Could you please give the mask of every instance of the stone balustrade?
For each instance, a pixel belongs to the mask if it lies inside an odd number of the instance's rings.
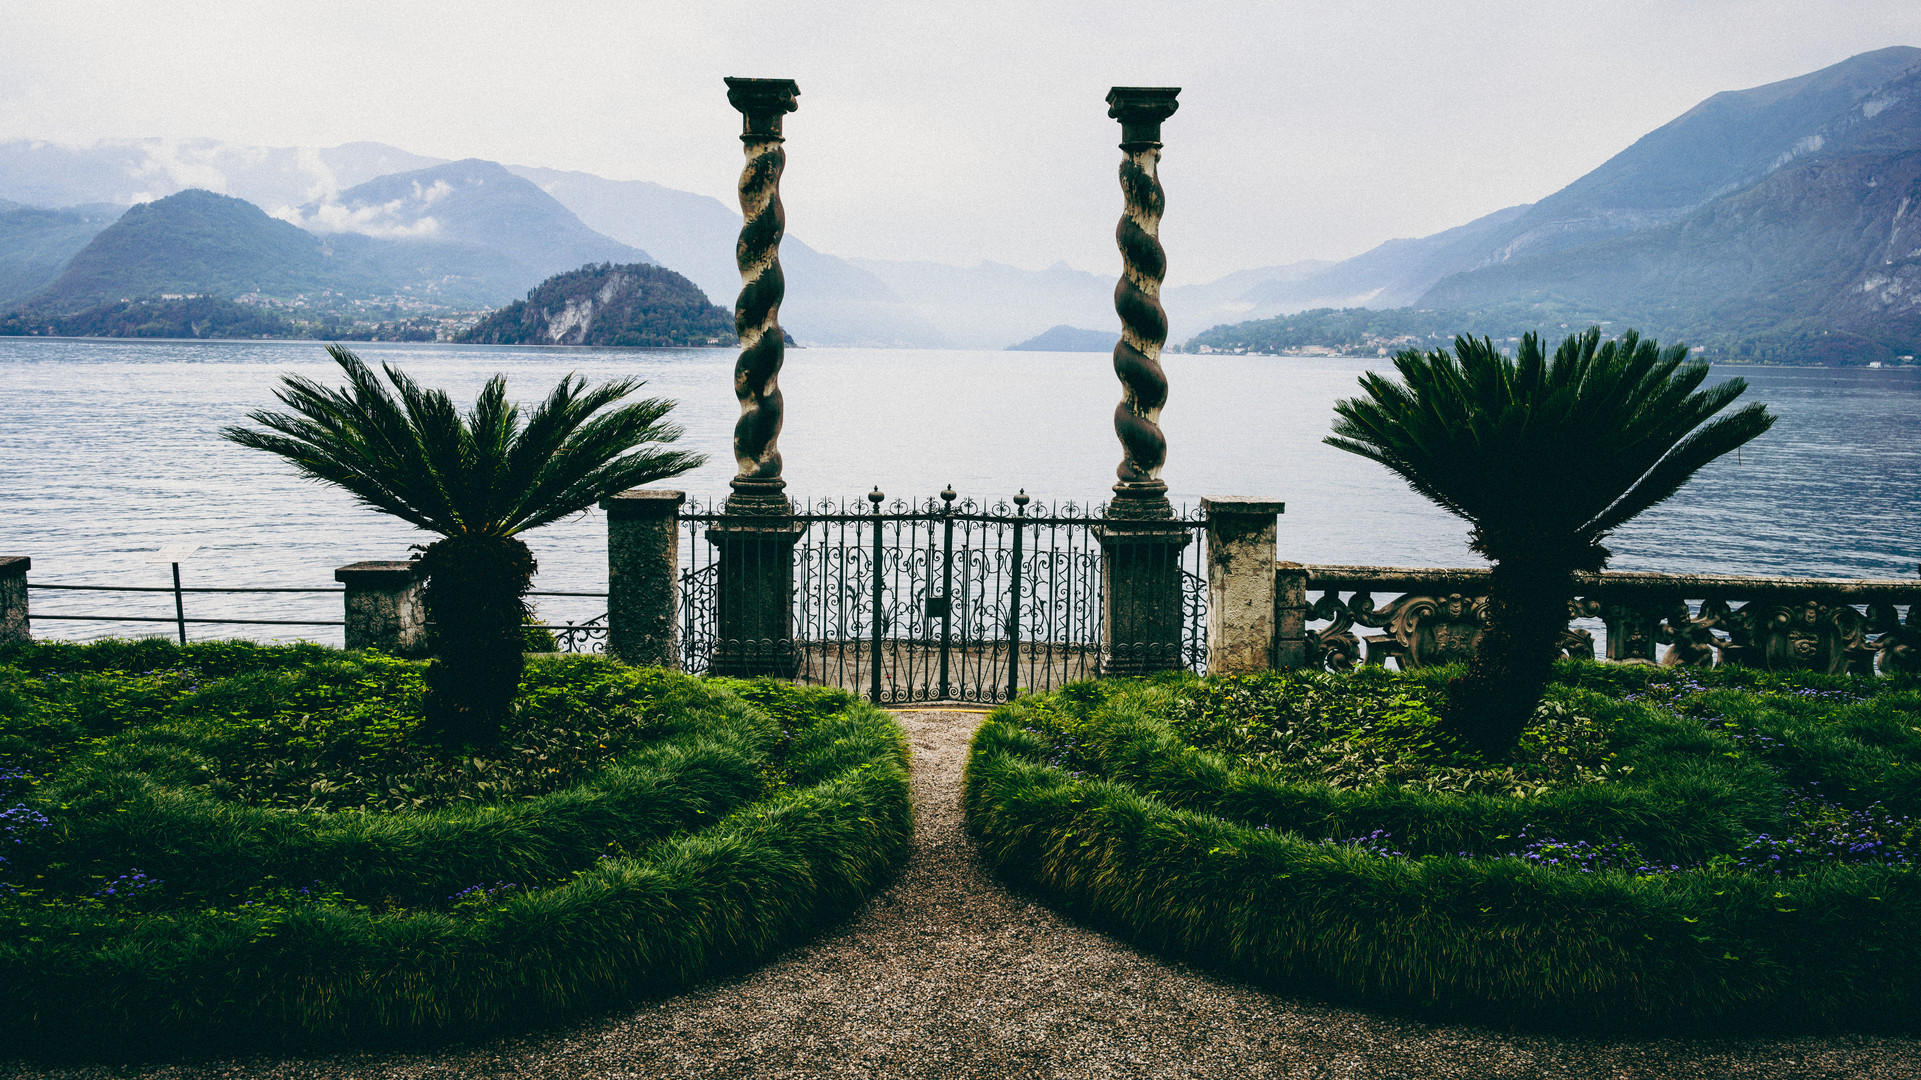
[[[1828,579],[1604,572],[1578,575],[1570,618],[1599,618],[1606,627],[1605,657],[1611,661],[1807,669],[1836,673],[1921,671],[1921,579]],[[1479,640],[1486,617],[1487,570],[1281,564],[1276,569],[1276,626],[1303,628],[1302,664],[1340,669],[1392,659],[1404,669],[1468,660]],[[1572,626],[1560,645],[1569,656],[1594,658],[1597,650],[1591,632]]]

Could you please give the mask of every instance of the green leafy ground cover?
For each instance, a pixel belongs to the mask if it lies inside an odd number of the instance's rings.
[[[1450,670],[1085,683],[997,709],[975,739],[964,794],[969,826],[1000,873],[1148,946],[1296,991],[1498,1022],[1637,1029],[1746,1027],[1915,1030],[1921,1020],[1921,679],[1833,677],[1726,669],[1708,672],[1566,663],[1511,760],[1491,764],[1451,739],[1435,717]]]
[[[888,877],[906,853],[910,824],[903,735],[887,715],[839,692],[733,680],[703,680],[581,656],[531,662],[503,738],[492,751],[450,752],[418,739],[423,663],[312,647],[150,641],[0,648],[0,998],[0,1044],[49,1052],[162,1053],[176,1048],[376,1041],[524,1025],[640,993],[657,992],[753,959],[847,912]]]

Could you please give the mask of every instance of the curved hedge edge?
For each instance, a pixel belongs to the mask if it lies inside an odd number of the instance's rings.
[[[514,897],[475,916],[435,913],[389,916],[318,906],[269,921],[232,912],[146,919],[136,931],[93,948],[53,938],[0,950],[0,997],[12,1003],[0,1026],[9,1047],[46,1054],[163,1053],[219,1047],[322,1045],[462,1034],[552,1019],[621,996],[669,991],[734,965],[748,963],[845,915],[893,876],[908,853],[912,831],[905,735],[888,715],[863,703],[810,735],[821,775],[813,784],[746,807],[705,830],[665,841],[637,858],[604,861],[561,886]]]
[[[1158,800],[1176,808],[1316,835],[1342,836],[1383,829],[1394,835],[1397,844],[1419,854],[1441,854],[1486,847],[1531,825],[1561,839],[1603,843],[1627,833],[1654,862],[1694,861],[1738,841],[1741,835],[1722,813],[1711,817],[1723,826],[1710,836],[1699,835],[1700,808],[1710,803],[1739,810],[1750,825],[1759,825],[1779,800],[1779,779],[1759,767],[1749,772],[1739,790],[1695,776],[1676,776],[1644,788],[1607,784],[1576,785],[1524,800],[1478,794],[1454,795],[1404,789],[1339,790],[1324,784],[1285,780],[1237,766],[1222,755],[1188,744],[1159,713],[1173,698],[1168,687],[1150,686],[1123,690],[1100,701],[1091,712],[1087,744],[1107,778],[1155,792]],[[1008,717],[1017,717],[1026,700],[1016,702]]]
[[[771,729],[767,716],[723,689],[688,705],[697,716],[674,720],[671,733],[565,789],[513,803],[455,807],[402,816],[352,810],[296,816],[268,808],[223,802],[198,791],[122,776],[111,789],[85,795],[76,805],[99,800],[137,812],[61,816],[61,827],[91,852],[122,852],[120,863],[138,866],[164,881],[188,866],[215,892],[245,887],[243,880],[205,880],[205,867],[230,866],[250,880],[266,873],[289,883],[320,879],[355,894],[438,898],[481,880],[544,880],[603,851],[606,835],[617,830],[629,846],[653,842],[701,820],[718,820],[757,793]],[[422,876],[422,867],[439,868],[432,876]]]
[[[1380,1005],[1424,1007],[1491,1021],[1645,1030],[1761,1025],[1805,1029],[1921,1029],[1921,875],[1854,867],[1777,883],[1730,875],[1691,875],[1685,880],[1555,872],[1508,860],[1391,860],[1170,807],[1121,783],[1076,777],[1042,763],[1043,741],[991,716],[975,737],[962,792],[967,825],[994,870],[1153,950],[1237,973],[1269,987],[1313,991]]]
[[[608,835],[618,832],[629,846],[655,841],[702,819],[713,821],[749,800],[763,785],[757,772],[766,754],[741,732],[721,732],[720,737],[686,734],[655,744],[569,788],[519,802],[433,810],[407,817],[349,810],[312,817],[220,802],[199,792],[146,783],[132,784],[106,795],[134,812],[95,815],[66,826],[74,842],[99,853],[121,852],[122,865],[138,865],[164,880],[176,875],[176,867],[193,867],[207,891],[231,891],[266,873],[292,883],[319,879],[354,894],[439,897],[480,880],[542,880],[603,850]],[[232,867],[230,879],[208,878],[203,867]]]

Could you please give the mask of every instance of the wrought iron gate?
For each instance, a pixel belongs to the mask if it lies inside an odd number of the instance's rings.
[[[1204,521],[1189,515],[1165,523],[1176,542],[1182,608],[1173,641],[1118,645],[1102,640],[1103,558],[1100,529],[1109,523],[1099,506],[1032,504],[1025,494],[989,507],[958,499],[951,489],[918,505],[897,501],[884,507],[877,491],[862,503],[823,503],[788,517],[726,515],[718,505],[691,505],[682,513],[680,651],[685,670],[721,674],[771,674],[862,693],[877,703],[932,701],[998,702],[1019,692],[1051,689],[1102,673],[1117,648],[1163,658],[1159,666],[1204,670],[1206,661]],[[756,614],[734,606],[759,602],[768,610]]]

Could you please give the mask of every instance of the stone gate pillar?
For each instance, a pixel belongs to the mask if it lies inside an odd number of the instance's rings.
[[[1176,110],[1178,88],[1113,87],[1108,95],[1109,115],[1122,125],[1120,180],[1125,206],[1115,234],[1124,266],[1114,294],[1122,332],[1112,358],[1123,396],[1114,414],[1115,430],[1124,450],[1113,495],[1101,528],[1103,593],[1103,674],[1138,674],[1181,667],[1182,595],[1180,553],[1192,537],[1188,529],[1174,525],[1161,471],[1167,447],[1157,422],[1169,388],[1159,362],[1168,324],[1158,296],[1165,271],[1165,253],[1157,237],[1165,199],[1157,174],[1161,123]]]
[[[1307,594],[1307,570],[1298,562],[1281,561],[1275,564],[1274,575],[1275,633],[1272,666],[1276,669],[1309,667],[1307,632],[1306,626],[1310,609]]]
[[[732,441],[738,468],[725,507],[726,521],[713,523],[706,536],[717,547],[719,640],[710,668],[715,674],[792,676],[797,663],[792,640],[793,548],[800,532],[785,492],[778,443],[784,408],[777,378],[785,356],[778,312],[784,293],[784,278],[778,258],[785,220],[778,189],[785,162],[781,118],[797,108],[798,87],[793,80],[726,78],[729,103],[742,113],[745,165],[738,184],[743,223],[735,256],[743,280],[734,315],[741,349],[735,372],[735,392],[742,409]]]
[[[1208,665],[1209,674],[1248,674],[1273,667],[1276,638],[1276,548],[1278,516],[1285,511],[1283,502],[1242,497],[1215,497],[1201,500],[1207,521]]]
[[[426,617],[422,593],[424,584],[417,561],[367,561],[336,568],[335,579],[344,585],[345,647],[350,650],[373,648],[392,655],[417,656],[426,652]]]
[[[607,653],[628,664],[679,668],[678,608],[679,602],[679,511],[687,496],[681,491],[634,488],[602,499],[599,505],[606,514],[609,594]]]
[[[30,626],[27,575],[31,563],[30,556],[0,556],[0,643],[32,641]]]

